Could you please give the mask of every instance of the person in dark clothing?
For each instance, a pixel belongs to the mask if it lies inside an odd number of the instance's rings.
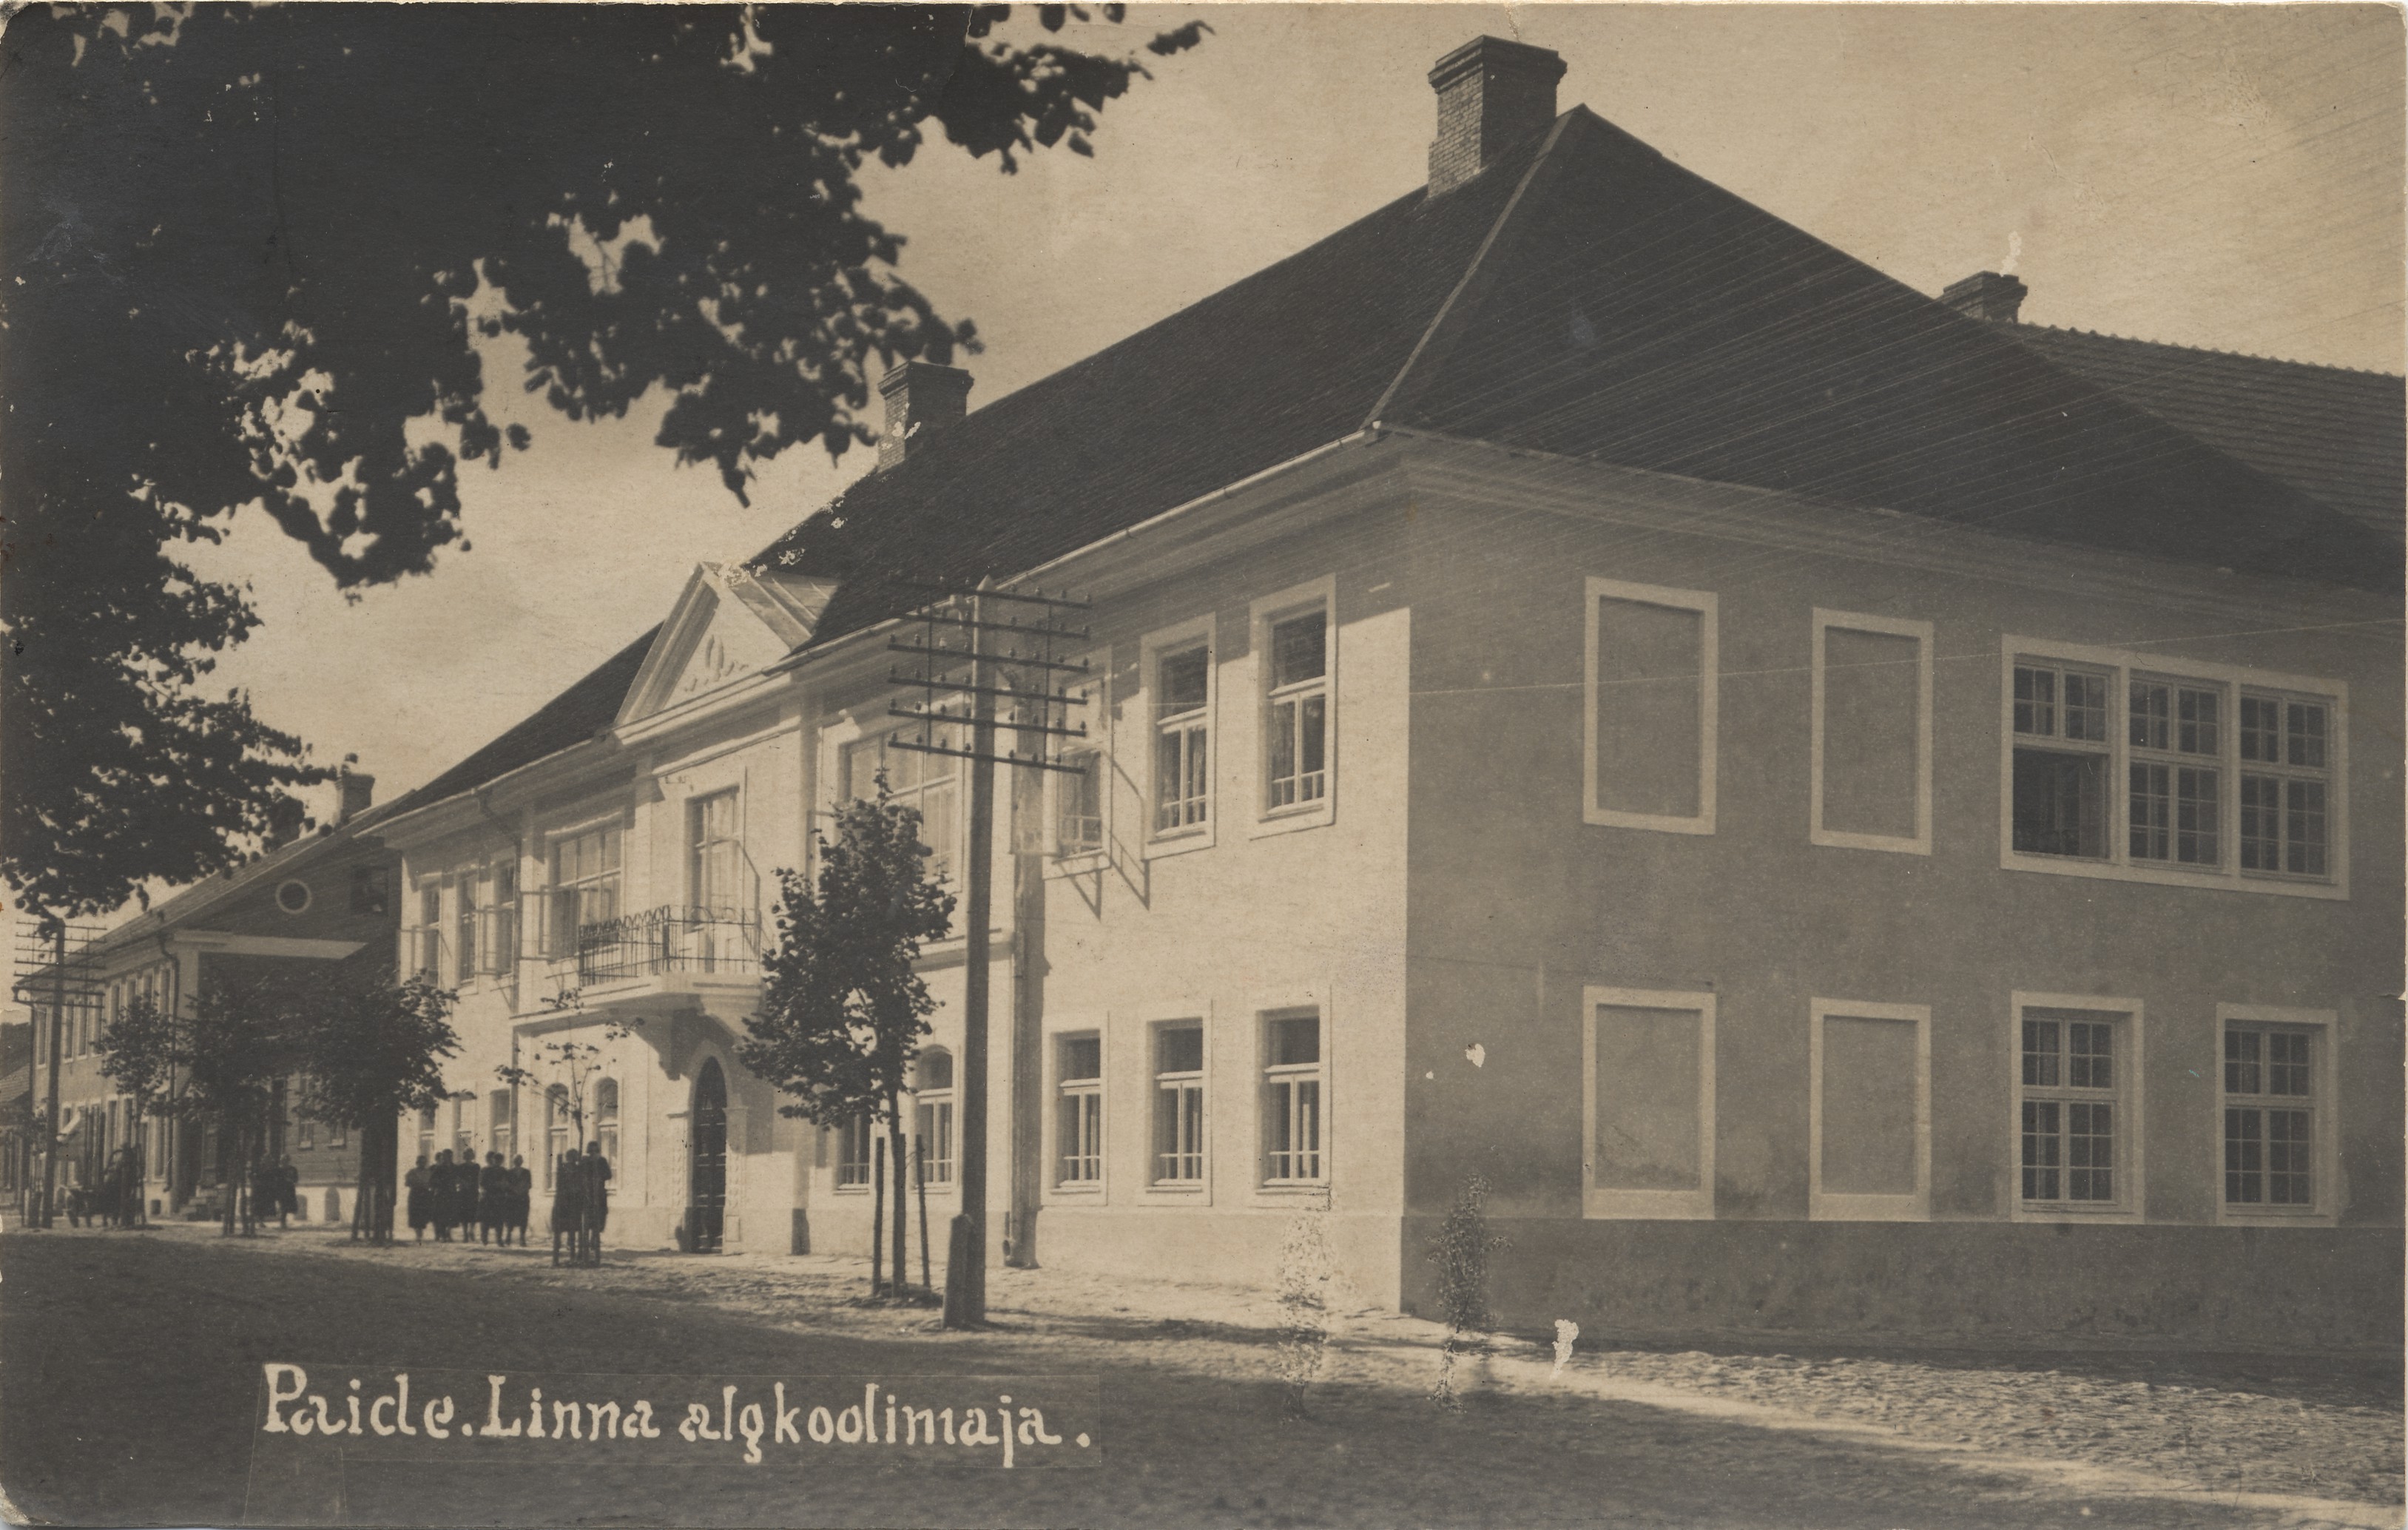
[[[437,1242],[450,1241],[452,1228],[456,1223],[458,1199],[452,1150],[439,1150],[430,1172],[429,1184],[433,1221]]]
[[[480,1223],[480,1167],[473,1149],[463,1149],[454,1166],[455,1202],[455,1219],[462,1241],[466,1241],[477,1232]]]
[[[430,1168],[426,1155],[420,1154],[416,1165],[404,1175],[404,1184],[407,1192],[406,1208],[408,1221],[416,1240],[423,1241],[429,1223],[432,1219],[432,1201]]]
[[[580,1151],[571,1147],[555,1165],[551,1216],[553,1265],[560,1265],[563,1240],[567,1238],[571,1261],[575,1260],[581,1223],[584,1178]]]
[[[269,1169],[271,1193],[280,1220],[280,1227],[289,1229],[291,1218],[298,1212],[298,1172],[287,1154]]]
[[[508,1242],[509,1206],[511,1191],[510,1174],[500,1151],[488,1151],[480,1180],[479,1242]]]
[[[590,1262],[599,1264],[603,1231],[607,1223],[611,1168],[609,1161],[601,1151],[599,1141],[588,1142],[580,1167],[585,1180],[581,1221],[584,1231],[584,1252]]]
[[[524,1165],[523,1155],[513,1155],[510,1164],[509,1220],[505,1232],[515,1232],[519,1246],[525,1246],[530,1219],[533,1184],[532,1172]]]

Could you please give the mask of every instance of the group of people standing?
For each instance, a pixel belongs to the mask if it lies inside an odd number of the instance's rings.
[[[473,1228],[480,1243],[526,1246],[534,1180],[522,1156],[513,1155],[506,1166],[500,1151],[489,1151],[481,1166],[472,1152],[442,1150],[431,1164],[423,1153],[404,1177],[407,1216],[415,1238],[423,1241],[430,1225],[437,1241],[452,1241],[455,1229],[464,1242]],[[598,1263],[609,1205],[612,1167],[596,1140],[581,1151],[570,1147],[554,1166],[551,1220],[553,1263],[560,1264],[565,1250],[571,1264]]]
[[[464,1242],[473,1230],[480,1242],[509,1246],[514,1233],[520,1246],[524,1246],[530,1217],[533,1178],[522,1156],[514,1155],[506,1165],[500,1151],[490,1151],[481,1166],[472,1151],[462,1151],[456,1162],[452,1149],[437,1152],[431,1165],[424,1154],[404,1177],[407,1216],[415,1238],[422,1240],[431,1225],[438,1241],[452,1241],[456,1229]]]
[[[71,1226],[80,1227],[89,1223],[103,1226],[133,1226],[141,1220],[141,1165],[136,1148],[124,1144],[111,1152],[91,1185],[78,1184],[65,1187],[60,1201]]]

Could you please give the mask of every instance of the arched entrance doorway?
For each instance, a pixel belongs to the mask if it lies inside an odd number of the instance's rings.
[[[727,1094],[724,1072],[715,1059],[706,1060],[695,1083],[692,1110],[690,1144],[689,1248],[697,1252],[718,1251],[722,1244],[725,1204]]]

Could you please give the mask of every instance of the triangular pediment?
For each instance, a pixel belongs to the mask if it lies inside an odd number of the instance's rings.
[[[736,565],[699,564],[651,647],[616,720],[621,726],[731,686],[770,667],[810,639],[834,589],[834,581],[784,575],[760,575]]]

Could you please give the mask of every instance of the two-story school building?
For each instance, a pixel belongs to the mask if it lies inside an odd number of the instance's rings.
[[[1721,1330],[2341,1345],[2398,1341],[2401,1208],[2401,379],[2019,326],[2008,278],[1921,295],[1686,171],[1584,107],[1555,113],[1554,54],[1484,37],[1440,61],[1430,180],[1353,226],[1042,381],[972,412],[966,373],[912,363],[891,375],[880,469],[751,562],[700,566],[663,624],[429,787],[383,828],[402,854],[409,959],[464,986],[459,1096],[420,1141],[550,1158],[580,1132],[617,1164],[622,1238],[695,1248],[862,1248],[873,1193],[867,1133],[801,1126],[736,1061],[782,867],[805,865],[810,828],[884,766],[955,882],[966,873],[966,779],[948,758],[897,750],[894,638],[927,580],[1076,590],[1090,598],[1069,772],[1004,772],[996,827],[988,1226],[999,1255],[1089,1267],[1268,1280],[1295,1218],[1321,1214],[1343,1269],[1373,1299],[1426,1308],[1431,1233],[1472,1176],[1487,1180],[1500,1317],[1611,1335]],[[935,1224],[953,1210],[963,942],[926,952],[938,1011],[914,1102]]]

